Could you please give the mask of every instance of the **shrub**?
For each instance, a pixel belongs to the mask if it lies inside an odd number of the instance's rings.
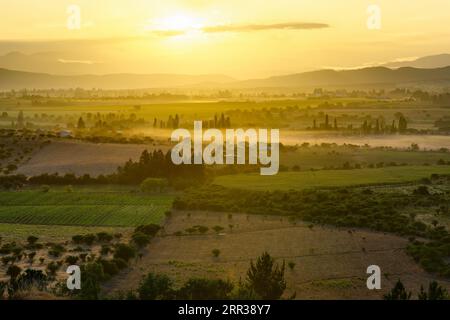
[[[33,245],[37,243],[35,242],[37,242],[39,238],[34,236],[29,236],[27,239],[28,244]]]
[[[51,275],[55,275],[57,270],[59,269],[59,267],[57,263],[52,261],[53,262],[51,262],[47,265],[47,269]]]
[[[98,241],[103,242],[111,242],[113,239],[113,235],[110,234],[105,232],[99,232],[101,233],[97,233],[97,237]]]
[[[198,278],[192,278],[186,282],[184,286],[177,292],[177,299],[186,300],[225,300],[230,298],[234,286],[231,282],[222,280],[213,280]]]
[[[140,187],[142,192],[164,192],[168,187],[168,183],[166,179],[151,178],[147,178],[141,183]]]
[[[150,243],[150,236],[147,235],[141,232],[134,232],[132,236],[132,241],[140,248],[144,247]]]
[[[135,248],[129,245],[125,244],[117,244],[115,248],[114,258],[118,259],[122,259],[127,262],[136,256],[136,252]]]
[[[152,237],[156,236],[157,232],[162,228],[158,225],[154,224],[151,224],[147,225],[141,225],[135,228],[135,233],[139,232],[143,233]]]
[[[110,260],[115,263],[118,269],[121,270],[125,269],[127,266],[127,262],[125,260],[118,258],[113,258],[115,259]]]
[[[96,240],[96,236],[93,234],[87,234],[83,236],[83,241],[86,245],[91,246],[94,242]]]
[[[296,264],[295,263],[291,261],[291,262],[288,263],[288,268],[289,266],[290,270],[293,270],[295,268]]]
[[[219,233],[224,230],[224,228],[220,226],[214,226],[213,229],[216,233]]]
[[[49,255],[50,255],[54,257],[59,257],[64,251],[65,253],[65,249],[62,245],[56,244],[51,247],[52,248],[48,251]]]
[[[221,252],[219,249],[214,249],[213,248],[212,253],[215,258],[219,257],[219,256]]]
[[[75,265],[78,261],[79,257],[75,256],[68,256],[65,258],[65,262],[69,265]]]
[[[119,269],[117,265],[114,261],[111,261],[100,259],[97,261],[102,265],[103,269],[104,275],[108,277],[111,277],[119,273]]]
[[[72,237],[72,241],[76,244],[82,244],[83,242],[83,235],[75,235],[73,236]]]
[[[151,300],[168,299],[172,292],[173,291],[172,286],[172,282],[170,278],[165,275],[161,275],[150,273],[143,279],[138,289],[140,299],[145,300]]]
[[[22,269],[18,266],[14,265],[10,265],[12,266],[9,266],[6,272],[6,275],[10,276],[11,280],[15,280],[20,274],[22,271]]]

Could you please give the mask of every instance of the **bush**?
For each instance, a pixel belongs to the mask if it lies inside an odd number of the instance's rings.
[[[96,236],[93,234],[87,234],[83,236],[83,241],[86,245],[91,246],[94,242],[96,240]]]
[[[121,270],[125,269],[127,266],[127,262],[125,260],[118,258],[113,258],[115,259],[110,260],[115,263],[118,269]]]
[[[76,244],[81,244],[83,243],[83,239],[84,239],[83,235],[75,235],[73,236],[72,237],[72,241]]]
[[[18,266],[14,265],[10,265],[12,266],[9,266],[6,272],[6,275],[10,276],[11,280],[15,280],[20,274],[22,271],[22,269]]]
[[[158,225],[154,224],[150,224],[148,225],[142,225],[135,228],[135,233],[140,232],[152,237],[156,236],[157,232],[162,228]]]
[[[111,261],[100,259],[97,261],[102,265],[104,274],[108,278],[113,276],[119,273],[120,270],[117,265],[114,261]]]
[[[111,242],[113,239],[114,238],[113,235],[110,234],[105,232],[99,232],[101,233],[97,233],[97,237],[98,241],[103,242]]]
[[[158,192],[160,193],[165,191],[168,187],[168,181],[165,179],[151,178],[147,178],[141,183],[140,187],[142,192],[150,192],[148,193],[154,192]]]
[[[59,269],[59,267],[57,263],[52,261],[53,262],[51,262],[47,265],[47,269],[51,275],[55,275],[57,270]]]
[[[291,262],[288,263],[288,268],[289,266],[290,270],[293,270],[295,268],[296,264],[295,263],[291,261]]]
[[[56,244],[51,247],[52,248],[48,251],[49,255],[50,255],[54,257],[59,257],[61,254],[65,252],[65,248],[62,245]]]
[[[141,232],[134,232],[132,236],[132,241],[140,248],[144,247],[150,243],[150,236],[147,235]]]
[[[127,262],[136,256],[136,252],[135,248],[129,245],[125,244],[117,244],[115,248],[114,258],[119,259],[121,259]]]
[[[105,280],[105,276],[102,264],[93,262],[81,266],[81,273],[83,277],[83,281],[79,295],[80,298],[86,300],[97,300],[101,289],[100,284],[101,281]]]
[[[38,241],[38,237],[33,236],[29,236],[27,239],[27,242],[31,245],[33,245]]]
[[[230,298],[234,286],[231,282],[222,280],[213,280],[197,278],[194,278],[187,281],[183,287],[177,292],[177,299],[186,300],[225,300]]]
[[[219,233],[224,230],[224,228],[220,226],[214,226],[213,229],[216,233]]]
[[[69,265],[75,265],[77,262],[79,258],[80,257],[74,256],[68,256],[65,258],[65,262]]]
[[[214,249],[213,248],[212,253],[215,258],[219,257],[219,256],[221,252],[219,249]]]
[[[141,283],[138,289],[140,299],[145,300],[167,300],[171,295],[173,291],[172,286],[172,282],[170,278],[165,275],[161,275],[149,273],[144,279]]]

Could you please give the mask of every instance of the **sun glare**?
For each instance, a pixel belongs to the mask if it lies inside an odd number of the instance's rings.
[[[170,34],[172,33],[175,36],[201,32],[205,25],[204,21],[200,18],[187,14],[183,13],[179,13],[174,15],[152,20],[146,28],[149,31],[153,31]]]

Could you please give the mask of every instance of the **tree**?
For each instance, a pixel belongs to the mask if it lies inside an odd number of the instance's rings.
[[[449,297],[446,289],[438,284],[436,281],[432,281],[429,285],[428,292],[425,292],[425,291],[422,285],[418,297],[419,300],[447,300]]]
[[[18,128],[22,128],[24,125],[24,118],[23,111],[20,111],[18,115],[17,122],[17,124]]]
[[[406,131],[407,129],[407,122],[406,118],[402,115],[399,117],[399,121],[398,128],[400,133],[402,133]]]
[[[86,125],[85,127],[85,123],[82,117],[80,117],[77,124],[77,128],[80,129],[85,129]]]
[[[275,300],[280,298],[286,288],[286,283],[284,278],[285,266],[284,260],[281,268],[267,252],[265,252],[257,259],[256,264],[251,261],[249,270],[247,272],[247,283],[250,288],[253,289],[256,294],[265,300]]]
[[[404,286],[400,279],[399,279],[393,289],[387,294],[383,296],[384,301],[385,300],[410,300],[412,295],[411,292],[407,292],[407,291]]]
[[[168,276],[150,273],[143,279],[138,289],[140,299],[145,300],[161,300],[169,298],[169,297],[173,291],[172,286],[173,285],[171,280]]]

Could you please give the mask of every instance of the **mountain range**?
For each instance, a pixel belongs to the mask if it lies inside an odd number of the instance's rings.
[[[32,89],[43,89],[58,88],[62,89],[75,88],[130,89],[196,87],[215,88],[309,88],[321,87],[326,88],[373,88],[399,86],[404,87],[450,87],[450,54],[435,55],[410,61],[388,63],[384,66],[364,68],[351,70],[322,70],[278,76],[261,79],[254,79],[238,81],[228,76],[219,74],[203,75],[157,74],[109,74],[63,75],[47,73],[11,70],[10,68],[0,68],[0,85],[0,90],[6,90],[27,88]],[[10,65],[17,65],[17,57],[31,57],[17,53],[13,53],[9,55]],[[74,62],[83,65],[89,65],[89,62]],[[5,59],[4,55],[0,60],[0,67]],[[25,64],[17,66],[27,69]],[[29,64],[35,66],[35,61]],[[51,54],[44,54],[45,58]]]

